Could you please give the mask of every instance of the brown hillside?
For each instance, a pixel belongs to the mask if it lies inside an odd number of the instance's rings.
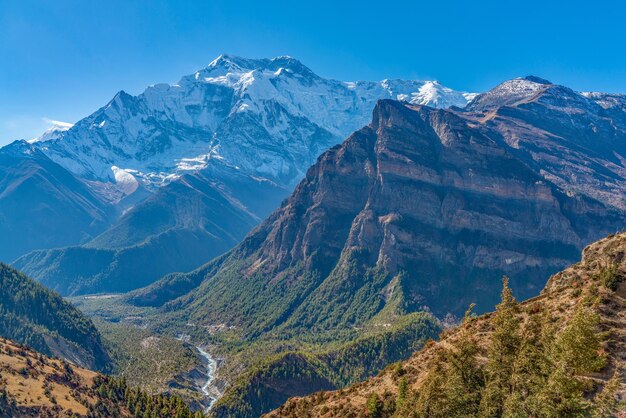
[[[15,405],[11,407],[0,403],[0,416],[36,416],[48,414],[52,416],[71,416],[73,412],[85,416],[88,411],[87,405],[92,405],[96,402],[96,398],[89,390],[92,386],[98,373],[70,365],[69,363],[47,357],[31,349],[0,337],[0,391],[7,393],[7,397],[15,401]]]
[[[125,380],[112,378],[71,364],[66,361],[50,358],[27,347],[6,339],[0,338],[0,418],[17,417],[71,417],[86,416],[92,418],[148,416],[158,418],[172,417],[185,418],[200,418],[204,416],[199,412],[193,413],[179,396],[150,395],[140,389],[127,386]]]

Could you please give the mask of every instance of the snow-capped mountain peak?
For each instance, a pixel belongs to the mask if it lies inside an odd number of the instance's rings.
[[[63,132],[65,132],[71,128],[74,124],[60,121],[50,120],[48,121],[53,125],[49,128],[41,135],[28,141],[30,143],[43,142],[55,139],[61,137]]]
[[[505,106],[513,106],[535,102],[540,102],[545,105],[571,115],[577,114],[592,117],[605,118],[602,112],[607,110],[621,112],[626,112],[626,95],[594,92],[578,92],[570,88],[553,83],[545,79],[533,75],[505,81],[489,91],[478,95],[467,105],[466,109],[471,111],[486,112]]]
[[[527,99],[541,92],[550,88],[551,84],[547,81],[534,76],[528,76],[526,77],[520,77],[505,81],[494,88],[484,93],[477,95],[475,99],[470,103],[469,107],[473,110],[486,110],[499,107],[505,105],[510,105],[522,100]]]
[[[214,60],[206,67],[194,73],[193,76],[184,76],[179,84],[187,84],[190,80],[199,81],[212,82],[221,77],[230,76],[229,79],[233,79],[243,74],[258,71],[263,73],[270,72],[279,75],[284,72],[298,75],[306,77],[317,77],[311,70],[296,59],[287,55],[278,57],[271,59],[251,59],[231,55],[223,54]]]
[[[454,91],[436,81],[396,80],[344,82],[320,77],[299,61],[289,56],[282,56],[271,59],[250,59],[229,55],[221,55],[204,68],[182,78],[177,85],[157,84],[148,87],[141,95],[133,96],[121,91],[106,105],[71,128],[37,144],[49,157],[79,176],[92,181],[117,184],[124,194],[133,189],[127,186],[131,176],[149,188],[193,170],[201,169],[210,164],[227,165],[249,175],[270,180],[286,186],[295,185],[321,152],[338,143],[355,130],[368,124],[375,104],[379,99],[396,99],[434,107],[465,106],[474,94]]]

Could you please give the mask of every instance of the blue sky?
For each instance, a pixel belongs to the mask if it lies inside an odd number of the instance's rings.
[[[0,0],[0,145],[19,138],[31,138],[46,128],[48,119],[75,122],[103,105],[120,89],[138,95],[147,85],[159,82],[176,83],[180,77],[206,65],[222,52],[251,57],[294,56],[323,76],[346,80],[396,78],[436,79],[453,88],[480,92],[505,79],[530,74],[535,74],[579,90],[594,90],[626,93],[626,6],[619,1],[487,1],[471,0],[392,1],[314,1],[146,1],[90,0],[62,1]]]

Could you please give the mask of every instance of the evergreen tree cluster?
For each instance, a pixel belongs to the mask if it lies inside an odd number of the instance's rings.
[[[438,323],[429,313],[413,313],[397,319],[395,324],[384,331],[367,335],[345,344],[336,344],[318,353],[307,351],[287,352],[269,357],[265,362],[254,366],[234,383],[227,394],[218,401],[211,412],[218,417],[257,417],[263,413],[271,411],[293,396],[301,396],[320,390],[330,390],[346,386],[376,374],[387,365],[407,358],[429,339],[436,336],[441,330]]]
[[[560,331],[548,311],[531,312],[523,310],[513,296],[505,277],[501,301],[490,320],[493,328],[485,360],[480,360],[481,350],[478,337],[470,323],[474,320],[468,311],[456,339],[451,341],[438,351],[429,368],[429,373],[418,391],[400,395],[394,411],[386,416],[421,418],[452,417],[510,418],[519,417],[612,417],[618,405],[615,395],[620,383],[618,370],[595,397],[591,395],[596,388],[588,375],[604,368],[607,362],[598,328],[599,317],[592,308],[585,304],[579,305],[570,321]]]
[[[193,412],[181,397],[173,395],[151,395],[137,387],[132,388],[127,385],[124,378],[114,378],[106,376],[100,376],[94,383],[94,390],[99,400],[90,408],[89,417],[119,417],[152,418],[202,418],[203,414],[199,412]]]

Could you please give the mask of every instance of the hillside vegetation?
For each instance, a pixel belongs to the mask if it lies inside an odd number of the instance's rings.
[[[0,336],[28,345],[45,354],[65,358],[79,365],[99,370],[109,369],[110,360],[98,332],[90,319],[84,316],[80,311],[64,300],[56,293],[49,290],[8,265],[0,263]]]
[[[229,359],[230,364],[241,366],[245,360],[241,358],[255,353],[255,361],[247,365],[246,371],[235,378],[233,383],[211,411],[213,417],[256,417],[271,410],[285,401],[291,396],[301,396],[321,390],[329,390],[342,387],[374,375],[388,364],[407,358],[429,339],[434,337],[441,329],[439,322],[427,313],[414,313],[400,318],[393,324],[384,324],[377,330],[370,330],[354,340],[345,343],[307,344],[292,342],[284,342],[282,346],[277,346],[275,342],[257,342]],[[220,373],[237,375],[226,366]],[[292,343],[292,349],[286,348]]]
[[[624,408],[626,393],[625,379],[626,325],[626,233],[621,233],[592,244],[584,250],[582,261],[553,276],[539,296],[522,303],[516,301],[505,279],[500,302],[494,313],[476,317],[469,311],[462,324],[457,328],[443,333],[440,342],[432,342],[405,362],[390,366],[378,376],[343,390],[332,392],[322,392],[306,397],[292,399],[266,417],[575,417],[613,417]]]
[[[138,388],[127,385],[125,380],[112,378],[72,365],[66,361],[49,358],[25,346],[0,338],[0,417],[68,417],[87,416],[93,418],[124,417],[185,418],[202,418],[202,413],[193,413],[179,396],[150,395]]]

